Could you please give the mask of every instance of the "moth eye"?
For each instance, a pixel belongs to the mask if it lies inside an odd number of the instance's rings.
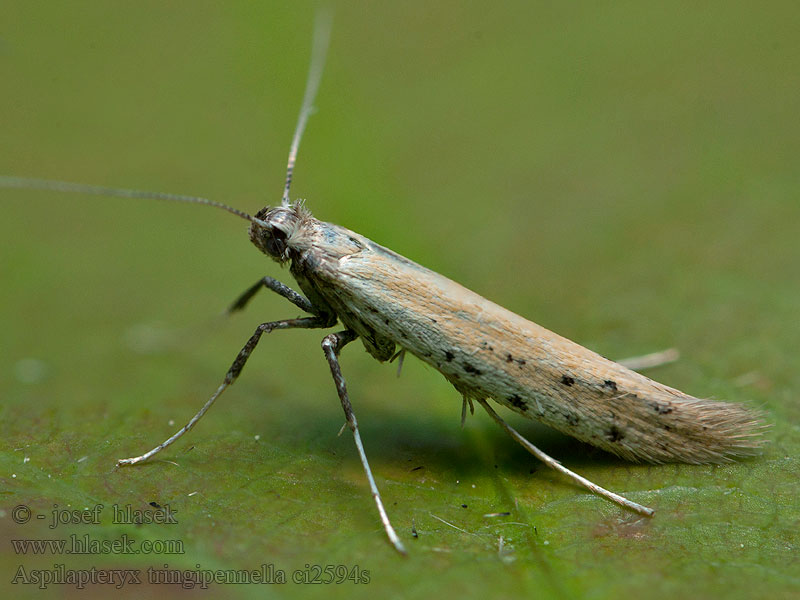
[[[287,238],[286,233],[279,229],[273,229],[268,237],[267,237],[265,245],[266,250],[271,256],[280,257],[284,255],[287,246],[286,242]]]

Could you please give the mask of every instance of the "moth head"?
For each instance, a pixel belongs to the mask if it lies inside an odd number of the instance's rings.
[[[282,263],[290,259],[289,251],[291,246],[291,238],[298,226],[300,215],[294,206],[285,207],[266,207],[257,213],[251,222],[249,230],[249,237],[253,244],[263,252],[275,260]]]

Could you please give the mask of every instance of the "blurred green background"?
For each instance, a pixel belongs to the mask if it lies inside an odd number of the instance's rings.
[[[239,380],[191,434],[149,465],[114,472],[114,460],[146,451],[182,425],[214,391],[240,347],[259,322],[297,315],[296,308],[265,292],[242,315],[222,320],[220,311],[259,276],[291,277],[249,245],[243,221],[207,208],[0,189],[1,285],[0,588],[19,597],[105,597],[112,589],[10,584],[20,568],[118,568],[243,569],[271,563],[289,573],[307,564],[356,566],[371,573],[369,585],[216,586],[211,597],[301,596],[463,597],[607,598],[645,594],[653,598],[788,598],[800,593],[798,558],[800,235],[800,41],[797,3],[486,3],[335,4],[332,42],[317,105],[302,146],[293,190],[319,218],[349,227],[598,352],[619,358],[676,346],[682,359],[649,375],[695,395],[747,403],[767,413],[770,444],[759,459],[729,466],[630,465],[513,415],[508,418],[539,446],[591,480],[657,509],[656,518],[644,521],[592,496],[539,465],[481,413],[459,426],[460,397],[435,371],[409,358],[401,378],[354,345],[343,353],[343,366],[372,465],[392,519],[411,554],[403,560],[386,543],[349,435],[335,436],[344,419],[315,332],[276,332],[263,341]],[[280,200],[287,152],[305,82],[315,7],[312,3],[11,2],[0,7],[0,173],[201,195],[251,211]],[[183,540],[184,555],[20,556],[8,539],[68,538],[72,534],[100,539]],[[11,509],[22,503],[43,516],[53,508],[105,507],[101,524],[47,528],[44,521],[14,524]],[[151,501],[177,510],[178,525],[114,525],[111,505],[148,509]],[[178,586],[140,585],[113,591],[122,598],[190,594]]]

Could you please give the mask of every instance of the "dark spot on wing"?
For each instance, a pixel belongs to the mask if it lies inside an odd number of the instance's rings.
[[[506,362],[510,363],[514,361],[514,359],[513,357],[509,352],[506,357]]]
[[[606,434],[608,440],[612,442],[617,442],[623,439],[624,435],[616,425],[612,425]]]
[[[619,390],[618,389],[616,382],[612,380],[605,380],[603,383],[603,387],[607,388],[615,392]]]
[[[354,245],[360,249],[363,248],[363,244],[357,239],[351,236],[348,236],[349,241],[354,244]]]
[[[652,406],[656,413],[660,415],[664,415],[669,414],[673,412],[673,408],[669,406],[657,403],[653,403]]]
[[[515,407],[524,411],[527,409],[527,405],[517,393],[507,398],[508,402]]]
[[[567,387],[571,387],[575,383],[575,379],[570,376],[566,375],[563,375],[561,379],[561,383]]]
[[[450,351],[445,351],[445,357],[448,362],[452,361],[454,359],[455,355]]]
[[[482,373],[481,371],[475,368],[475,367],[468,363],[463,363],[463,367],[465,371],[465,372],[477,375],[481,375]]]

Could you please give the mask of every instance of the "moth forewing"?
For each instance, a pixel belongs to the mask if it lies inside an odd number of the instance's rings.
[[[395,353],[395,344],[436,368],[467,398],[491,399],[527,417],[535,419],[576,438],[630,460],[699,463],[720,462],[756,453],[760,445],[757,416],[743,406],[693,397],[629,369],[524,318],[488,300],[445,277],[340,226],[318,221],[308,215],[297,233],[298,253],[293,271],[306,293],[320,295],[348,328],[358,333],[368,351],[379,360],[387,360]]]

